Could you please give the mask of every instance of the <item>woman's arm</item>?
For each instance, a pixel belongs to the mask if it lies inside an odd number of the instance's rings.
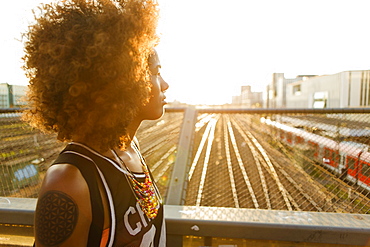
[[[87,245],[89,230],[91,222],[91,210],[89,190],[86,182],[78,169],[72,165],[66,164],[58,164],[49,168],[44,179],[39,195],[35,216],[35,239],[36,247],[57,246],[66,246],[70,247],[77,246],[81,247]]]

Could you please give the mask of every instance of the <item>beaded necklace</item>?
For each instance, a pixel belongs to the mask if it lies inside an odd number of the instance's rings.
[[[138,181],[136,177],[125,164],[122,159],[118,155],[115,150],[111,150],[115,157],[120,161],[122,166],[127,170],[128,174],[127,173],[126,178],[131,185],[131,188],[135,197],[144,213],[146,214],[149,219],[153,219],[157,216],[160,205],[160,197],[156,187],[152,180],[147,167],[143,158],[137,148],[133,145],[134,150],[138,155],[141,161],[145,178],[143,182]]]

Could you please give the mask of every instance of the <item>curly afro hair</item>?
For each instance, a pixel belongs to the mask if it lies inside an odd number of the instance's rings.
[[[137,112],[139,107],[148,101],[150,90],[150,76],[148,68],[148,58],[158,42],[156,31],[158,16],[158,9],[155,0],[66,0],[39,6],[40,15],[35,15],[36,23],[29,27],[29,31],[24,35],[26,39],[25,44],[24,69],[29,79],[28,105],[23,118],[33,126],[45,132],[56,132],[58,140],[69,141],[77,139],[91,145],[101,151],[116,147],[123,148],[128,140],[127,127]]]

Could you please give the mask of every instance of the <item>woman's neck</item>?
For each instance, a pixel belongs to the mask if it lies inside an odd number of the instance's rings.
[[[127,127],[127,133],[130,141],[129,145],[134,140],[136,133],[140,126],[142,121],[136,120],[134,119]]]

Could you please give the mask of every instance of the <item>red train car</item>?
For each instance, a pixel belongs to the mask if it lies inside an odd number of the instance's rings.
[[[352,142],[337,142],[329,138],[308,132],[300,128],[296,128],[288,125],[266,119],[261,119],[261,122],[274,127],[280,133],[276,136],[282,141],[289,145],[299,148],[309,150],[311,158],[318,162],[342,178],[346,179],[369,191],[370,191],[370,153],[367,146],[363,144]]]

